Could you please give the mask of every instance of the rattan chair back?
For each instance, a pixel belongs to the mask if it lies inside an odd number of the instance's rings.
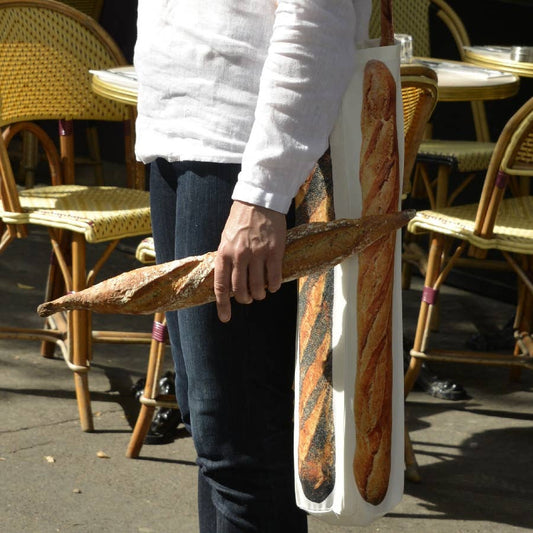
[[[438,95],[437,76],[435,72],[427,67],[419,65],[401,65],[401,83],[404,129],[404,178],[402,194],[404,198],[408,195],[411,189],[411,176],[420,144],[426,132],[427,125],[436,104]]]
[[[413,38],[413,53],[415,56],[430,57],[429,7],[432,0],[392,0],[395,33],[410,34]],[[381,32],[380,27],[380,0],[373,0],[373,6],[369,28],[369,36],[372,38],[378,38]]]
[[[413,52],[415,56],[427,57],[431,56],[430,23],[430,14],[434,13],[435,16],[443,21],[455,43],[460,59],[464,57],[463,45],[470,46],[470,39],[462,21],[449,5],[443,0],[393,0],[394,29],[396,33],[407,34],[413,36]],[[380,0],[373,0],[373,8],[370,21],[369,34],[371,38],[377,38],[380,34]]]
[[[130,113],[127,106],[104,99],[91,91],[89,69],[103,69],[126,64],[124,57],[116,45],[94,20],[62,3],[51,0],[0,0],[0,70],[2,77],[0,88],[0,127],[15,122],[54,119],[74,119],[121,121],[126,119]]]
[[[533,254],[533,195],[530,181],[533,176],[533,98],[531,98],[511,117],[498,138],[484,181],[479,201],[469,204],[444,207],[419,212],[408,224],[409,232],[418,233],[430,231],[458,238],[471,244],[470,253],[471,257],[484,258],[486,250],[495,249],[519,253]]]
[[[485,180],[477,212],[474,233],[486,238],[493,238],[494,226],[501,203],[508,191],[514,197],[525,197],[531,195],[532,187],[529,179],[533,177],[533,98],[531,98],[513,115],[504,128],[498,140]],[[533,214],[528,213],[526,219],[531,224],[530,235],[532,242],[531,254],[533,251]]]

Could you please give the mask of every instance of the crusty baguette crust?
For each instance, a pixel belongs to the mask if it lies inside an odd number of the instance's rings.
[[[298,417],[299,423],[297,469],[303,493],[308,500],[317,503],[324,501],[334,488],[336,475],[335,466],[335,436],[333,416],[332,347],[333,269],[327,272],[313,274],[299,279],[298,317],[299,375]],[[296,219],[299,223],[334,220],[334,213],[332,186],[331,159],[329,151],[322,156],[311,175],[302,187],[296,200]]]
[[[65,295],[55,300],[41,304],[38,308],[39,316],[49,316],[58,311],[85,309],[101,313],[130,314],[149,314],[195,306],[214,301],[214,265],[216,252],[210,252],[202,256],[196,256],[161,264],[147,266],[126,272],[78,292]],[[412,216],[413,212],[399,212],[388,216],[368,217],[364,219],[342,219],[329,222],[301,225],[288,231],[286,248],[282,269],[283,282],[290,281],[317,272],[325,272],[345,258],[360,251],[382,236],[404,226]]]
[[[357,310],[358,350],[354,405],[356,432],[356,447],[353,464],[355,480],[362,497],[371,504],[378,505],[384,499],[388,489],[391,465],[392,413],[392,295],[394,264],[395,233],[392,233],[376,242],[359,254],[358,303]],[[362,139],[360,178],[363,200],[362,216],[393,212],[397,210],[399,199],[399,166],[396,115],[396,85],[393,77],[385,64],[374,59],[365,66],[361,127]]]

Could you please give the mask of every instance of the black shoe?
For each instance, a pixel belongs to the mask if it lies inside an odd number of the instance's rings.
[[[164,444],[173,442],[177,434],[178,427],[182,421],[179,409],[164,408],[162,407],[157,410],[145,439],[143,443],[151,445]],[[159,379],[159,389],[161,394],[175,394],[175,390],[174,373],[168,371]],[[141,378],[131,387],[131,391],[134,397],[139,400],[143,394],[145,385],[145,378]]]
[[[179,424],[181,423],[181,414],[178,409],[164,408],[159,408],[155,415],[148,432],[143,443],[150,445],[163,444],[169,443],[174,441],[177,434]]]
[[[463,386],[448,379],[442,379],[432,373],[425,363],[422,363],[419,374],[415,383],[415,387],[437,398],[453,401],[463,400],[469,397]],[[404,373],[408,369],[410,358],[409,352],[413,342],[404,338]]]
[[[135,383],[134,384],[130,389],[133,396],[136,400],[140,399],[144,391],[145,383],[145,378],[141,378]]]
[[[179,425],[182,421],[179,409],[166,408],[162,407],[157,410],[149,430],[145,438],[144,444],[164,444],[173,442],[177,434],[177,430]],[[175,395],[175,373],[168,371],[159,379],[159,390],[161,394]]]
[[[423,363],[418,377],[416,381],[416,386],[433,397],[453,401],[463,400],[469,398],[463,386],[448,379],[442,379],[432,373],[425,363]]]

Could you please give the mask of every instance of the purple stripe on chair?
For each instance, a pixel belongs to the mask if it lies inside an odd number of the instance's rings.
[[[434,305],[438,294],[438,290],[431,288],[433,287],[424,286],[422,293],[422,301],[430,305]]]
[[[508,174],[501,170],[497,174],[495,182],[495,186],[500,189],[504,189],[507,185],[508,180],[509,176]]]
[[[167,340],[167,328],[165,324],[155,321],[154,320],[152,331],[152,338],[155,340],[159,342],[165,343]]]

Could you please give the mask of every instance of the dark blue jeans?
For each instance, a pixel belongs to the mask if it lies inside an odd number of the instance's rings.
[[[176,372],[177,397],[184,421],[192,435],[198,457],[199,473],[198,491],[200,529],[202,533],[279,532],[303,533],[307,531],[306,515],[295,506],[293,474],[293,392],[296,307],[296,285],[290,282],[263,301],[241,306],[233,300],[231,322],[223,323],[218,320],[214,303],[166,314]],[[157,258],[161,262],[216,250],[232,202],[231,197],[240,165],[190,162],[169,163],[160,159],[151,164],[150,188],[153,231]]]

